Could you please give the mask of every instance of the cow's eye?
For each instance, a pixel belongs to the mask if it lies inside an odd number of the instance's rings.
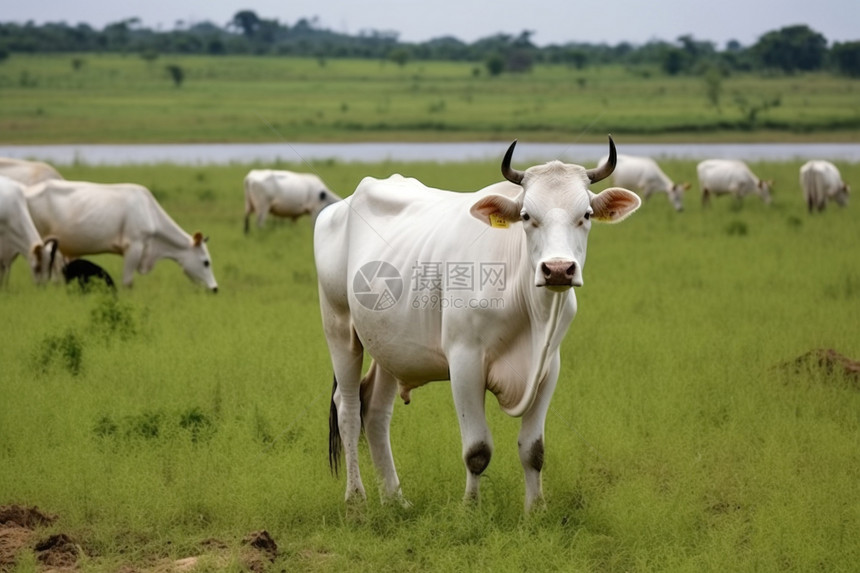
[[[591,219],[590,218],[591,213],[588,210],[586,213],[585,211],[584,218],[587,220]]]
[[[207,267],[207,269],[210,265],[210,261],[208,260],[204,260],[203,263],[204,267]]]
[[[531,219],[530,215],[526,212],[522,212],[521,214],[521,218],[522,220],[527,222],[528,221]]]

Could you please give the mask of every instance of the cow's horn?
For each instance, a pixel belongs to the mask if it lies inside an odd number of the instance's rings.
[[[587,175],[592,183],[598,182],[610,176],[615,168],[617,160],[617,154],[614,142],[610,134],[609,139],[609,143],[610,151],[608,159],[604,164],[592,169],[587,169]]]
[[[503,159],[501,169],[503,176],[510,182],[520,185],[524,177],[524,173],[510,167],[513,152],[518,140],[514,140],[508,149]]]

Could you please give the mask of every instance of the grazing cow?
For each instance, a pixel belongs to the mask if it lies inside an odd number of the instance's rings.
[[[828,161],[820,160],[810,160],[800,168],[800,181],[804,197],[810,213],[815,210],[823,211],[828,200],[832,200],[843,207],[847,205],[850,191],[849,186],[842,180],[841,175],[837,167]]]
[[[260,169],[262,170],[251,170],[244,179],[245,197],[245,212],[244,227],[245,233],[249,233],[249,220],[252,213],[257,212],[257,227],[262,227],[268,213],[281,217],[289,217],[294,221],[302,215],[310,215],[314,221],[322,209],[331,204],[341,200],[339,196],[332,192],[319,177],[313,174],[299,173],[281,170]]]
[[[63,179],[59,172],[51,166],[43,162],[31,161],[9,158],[0,158],[0,174],[28,186],[48,180],[53,179]]]
[[[36,227],[44,237],[59,239],[60,252],[68,259],[102,253],[114,253],[124,256],[123,284],[128,287],[132,286],[135,269],[142,274],[148,273],[159,259],[167,258],[175,260],[192,280],[202,283],[213,292],[217,292],[217,285],[211,266],[211,259],[202,234],[198,232],[192,236],[181,229],[158,203],[147,188],[134,184],[105,184],[52,180],[35,185],[26,190],[28,206]]]
[[[34,281],[38,284],[44,282],[50,277],[51,259],[56,247],[56,240],[43,241],[28,211],[23,185],[7,177],[0,176],[0,286],[5,285],[8,281],[11,264],[20,253],[27,257]]]
[[[493,392],[505,413],[522,419],[518,453],[525,473],[527,510],[542,500],[541,473],[544,456],[544,421],[560,368],[559,347],[577,310],[576,297],[571,287],[582,285],[588,233],[593,221],[620,222],[640,206],[640,198],[631,191],[614,187],[594,195],[587,186],[610,176],[616,160],[615,148],[610,138],[610,160],[594,170],[555,161],[519,172],[510,166],[515,143],[510,146],[501,165],[506,180],[470,194],[428,188],[417,180],[396,175],[383,180],[365,177],[352,196],[320,213],[315,228],[315,251],[322,319],[335,374],[330,411],[330,461],[336,473],[341,446],[345,449],[347,479],[346,500],[366,498],[358,467],[358,439],[363,424],[385,498],[403,501],[390,447],[389,428],[396,393],[408,403],[411,391],[431,381],[450,380],[462,437],[462,458],[467,469],[465,498],[478,500],[479,478],[491,459],[493,444],[484,411],[485,391]],[[365,350],[373,360],[366,376],[361,379],[362,357]]]
[[[617,164],[612,176],[612,183],[617,186],[627,188],[637,192],[646,200],[654,193],[665,193],[676,211],[683,211],[683,193],[690,188],[690,183],[676,184],[664,173],[656,162],[652,158],[619,154],[617,158]],[[606,163],[607,157],[602,157],[598,164]]]
[[[100,281],[110,290],[115,291],[116,289],[114,281],[106,270],[100,266],[86,259],[74,259],[63,265],[62,272],[64,279],[67,284],[75,281],[83,291],[88,291],[92,285],[94,281]]]
[[[738,200],[749,194],[758,194],[765,204],[770,204],[773,181],[762,180],[755,176],[746,164],[741,160],[711,159],[700,162],[697,166],[697,172],[702,195],[703,206],[709,203],[710,195],[731,194]]]

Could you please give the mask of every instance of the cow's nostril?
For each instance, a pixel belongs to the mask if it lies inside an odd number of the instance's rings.
[[[577,264],[573,263],[566,269],[566,273],[567,277],[573,277],[575,273],[576,269],[576,265]]]
[[[544,275],[547,279],[551,277],[552,273],[552,271],[549,266],[545,263],[541,263],[541,268]]]

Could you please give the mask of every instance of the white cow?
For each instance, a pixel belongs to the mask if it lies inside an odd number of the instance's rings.
[[[639,193],[646,200],[654,193],[666,193],[670,202],[676,211],[683,211],[683,193],[690,188],[690,183],[675,184],[662,170],[652,158],[619,154],[617,158],[617,164],[612,176],[612,181],[614,185],[630,189]],[[599,164],[607,162],[607,156],[600,159]]]
[[[245,233],[249,233],[249,220],[252,213],[257,212],[257,226],[262,227],[268,213],[281,217],[288,217],[294,220],[307,213],[314,221],[322,209],[342,199],[330,190],[319,177],[313,174],[299,173],[282,170],[260,169],[250,171],[244,179],[245,199],[245,216],[244,225]]]
[[[202,234],[198,232],[191,236],[180,228],[158,203],[147,188],[131,183],[113,184],[52,180],[35,185],[26,190],[28,206],[36,227],[44,238],[58,238],[60,251],[69,259],[100,253],[114,253],[124,256],[123,285],[131,287],[135,270],[142,274],[148,273],[158,260],[165,258],[175,260],[192,280],[202,283],[213,292],[217,292],[217,285],[211,266],[211,259]]]
[[[49,278],[53,254],[56,247],[56,241],[43,242],[28,211],[23,186],[18,182],[0,175],[0,287],[8,282],[10,268],[17,255],[22,254],[27,257],[33,278],[38,285]]]
[[[36,161],[29,161],[11,158],[0,158],[0,174],[9,178],[17,181],[27,186],[51,179],[63,179],[59,172],[51,166],[45,163]]]
[[[810,213],[815,210],[823,211],[828,200],[832,200],[843,207],[847,205],[850,191],[849,187],[843,180],[837,167],[828,161],[820,160],[810,160],[800,168],[800,181],[804,197]]]
[[[707,205],[711,195],[730,194],[739,200],[747,194],[757,194],[765,204],[770,204],[773,180],[764,181],[756,177],[745,163],[739,160],[719,159],[710,159],[700,162],[697,166],[697,173],[702,196],[703,205]]]
[[[518,453],[525,473],[527,510],[542,500],[541,473],[544,456],[544,421],[560,368],[559,347],[577,310],[573,286],[582,286],[588,234],[593,221],[619,222],[640,207],[640,198],[631,191],[614,187],[594,195],[587,186],[610,175],[615,162],[615,148],[610,138],[611,161],[593,170],[555,161],[520,172],[510,167],[514,141],[501,164],[506,180],[472,194],[431,189],[414,179],[395,175],[383,180],[365,177],[352,196],[320,213],[315,228],[315,252],[323,324],[335,373],[330,420],[330,462],[336,472],[340,448],[345,448],[347,477],[346,500],[366,497],[358,466],[358,438],[363,421],[374,464],[381,475],[383,496],[403,501],[390,447],[389,428],[396,393],[408,403],[410,391],[434,380],[450,380],[462,436],[462,455],[467,471],[465,499],[478,499],[479,477],[490,461],[493,444],[484,413],[485,391],[493,392],[505,413],[522,418]],[[361,378],[362,357],[365,351],[374,359],[366,376]]]

